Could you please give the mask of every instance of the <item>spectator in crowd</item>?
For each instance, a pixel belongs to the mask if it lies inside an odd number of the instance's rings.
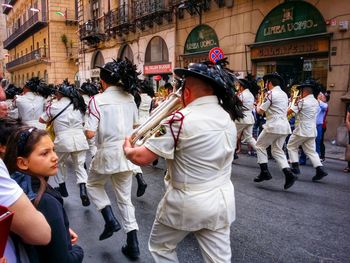
[[[316,119],[317,134],[316,141],[316,151],[321,158],[321,147],[323,135],[323,125],[328,108],[327,100],[325,94],[321,92],[320,92],[317,98],[319,103],[319,108]]]
[[[322,127],[322,135],[320,143],[320,158],[322,162],[325,161],[325,146],[324,141],[325,133],[327,129],[327,118],[329,107],[327,107],[324,117]],[[330,98],[331,91],[328,90],[324,93],[325,97],[325,101],[328,105]]]
[[[40,130],[33,127],[25,127],[18,130],[11,135],[8,141],[4,161],[13,179],[15,179],[25,192],[29,194],[28,190],[32,189],[34,194],[31,197],[36,208],[43,213],[51,228],[52,237],[50,243],[44,246],[36,246],[36,250],[40,262],[51,263],[60,263],[65,262],[74,263],[78,263],[82,262],[84,254],[82,248],[76,245],[78,237],[76,233],[69,228],[69,222],[65,211],[63,207],[63,202],[62,198],[51,186],[47,184],[47,177],[56,175],[58,166],[58,158],[54,150],[54,145],[51,139],[45,130]],[[33,231],[32,226],[28,227]]]

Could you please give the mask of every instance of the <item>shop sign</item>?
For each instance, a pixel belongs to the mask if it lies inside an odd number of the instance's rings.
[[[288,56],[300,55],[312,53],[329,52],[329,39],[302,39],[304,40],[285,42],[280,44],[276,44],[272,45],[272,44],[261,46],[256,46],[251,48],[251,60],[273,57]]]
[[[166,63],[164,64],[158,64],[148,65],[144,65],[144,74],[148,75],[149,74],[157,74],[172,73],[172,67],[171,63]]]
[[[100,77],[100,69],[98,68],[94,68],[96,69],[91,69],[90,72],[90,77],[92,78],[96,78]]]
[[[202,24],[196,27],[191,31],[186,40],[184,51],[184,54],[196,53],[201,52],[205,52],[210,50],[215,47],[218,47],[219,45],[218,37],[213,29],[207,25]]]
[[[200,53],[202,54],[188,55],[182,55],[183,65],[181,66],[185,67],[188,66],[189,63],[198,63],[206,61],[208,61],[208,53]]]
[[[324,33],[327,31],[325,21],[320,12],[310,3],[298,1],[290,1],[282,4],[273,9],[264,19],[259,28],[256,37],[255,42],[261,42],[274,40],[288,38],[297,37],[315,34]]]

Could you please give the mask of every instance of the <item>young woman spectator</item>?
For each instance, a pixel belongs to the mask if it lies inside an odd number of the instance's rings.
[[[50,243],[45,246],[36,246],[40,262],[51,263],[78,263],[82,262],[84,254],[82,248],[76,244],[78,237],[69,227],[69,222],[63,206],[63,200],[57,192],[47,184],[46,177],[53,176],[57,173],[58,168],[58,158],[54,150],[54,145],[46,131],[37,129],[33,127],[25,127],[17,131],[11,135],[8,141],[6,152],[4,157],[4,161],[13,177],[24,191],[33,190],[35,196],[33,200],[34,204],[39,211],[43,213],[51,228],[52,237]]]

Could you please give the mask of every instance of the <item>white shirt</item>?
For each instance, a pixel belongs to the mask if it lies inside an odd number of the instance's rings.
[[[216,96],[205,96],[197,99],[179,111],[184,115],[183,124],[179,121],[173,123],[173,130],[176,137],[179,132],[179,140],[176,148],[174,148],[174,139],[168,122],[172,117],[168,118],[162,122],[166,132],[162,135],[157,133],[145,142],[144,146],[156,154],[167,159],[168,171],[171,180],[167,192],[158,206],[157,219],[164,224],[181,230],[193,231],[205,228],[214,230],[229,225],[235,218],[235,205],[233,185],[230,180],[231,172],[231,165],[236,144],[236,128],[228,113],[220,106]],[[181,115],[177,113],[175,117],[180,119]],[[178,185],[182,185],[183,189],[179,190]],[[191,190],[193,188],[202,190]]]
[[[291,130],[289,122],[287,118],[288,100],[287,94],[283,91],[281,89],[279,86],[276,86],[268,92],[265,98],[265,101],[260,105],[260,109],[264,110],[266,115],[266,122],[263,127],[268,133],[280,134],[284,134],[286,135],[291,133]]]
[[[45,124],[40,123],[39,120],[40,116],[44,113],[44,110],[45,98],[32,92],[28,92],[23,95],[19,96],[16,96],[15,103],[14,101],[14,106],[18,108],[18,113],[19,117],[23,120],[23,122],[30,126],[33,126],[39,129],[45,129]]]
[[[53,123],[54,124],[55,138],[54,145],[55,143],[55,150],[58,152],[73,152],[80,151],[88,149],[88,144],[85,135],[83,131],[83,121],[84,115],[78,110],[74,110],[72,103],[68,108],[55,119]],[[45,113],[41,117],[44,121],[48,121],[54,117],[66,107],[71,101],[68,97],[63,97],[59,100],[54,100],[47,108]]]
[[[291,109],[296,115],[295,129],[292,133],[303,137],[317,137],[316,122],[317,113],[319,109],[319,103],[312,94],[311,94],[303,98],[298,101],[297,105],[291,105]]]
[[[145,122],[149,117],[149,115],[152,99],[149,95],[145,93],[142,93],[140,94],[141,98],[141,102],[139,108],[139,123],[141,124]]]
[[[8,171],[5,165],[1,159],[0,160],[0,205],[8,207],[14,204],[19,198],[23,192],[23,191],[20,187],[15,181],[10,178]],[[6,246],[5,253],[5,258],[6,256],[8,262],[11,263],[16,263],[15,248],[13,247],[13,243],[8,241]]]
[[[93,96],[89,103],[89,116],[85,128],[87,130],[96,132],[97,137],[96,140],[97,152],[91,164],[91,169],[101,174],[112,174],[120,172],[129,171],[133,170],[136,166],[126,159],[123,150],[123,145],[125,137],[132,134],[133,126],[138,123],[138,115],[137,108],[132,95],[122,90],[122,88],[114,86],[110,86],[103,93]]]
[[[243,113],[245,114],[244,118],[234,121],[238,124],[254,124],[255,122],[255,120],[252,112],[254,108],[255,99],[253,95],[250,91],[249,89],[244,89],[238,96],[238,98],[242,101],[243,105],[246,109]]]

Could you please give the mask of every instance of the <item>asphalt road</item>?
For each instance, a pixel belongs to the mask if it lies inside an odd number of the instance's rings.
[[[345,262],[350,262],[350,174],[343,173],[342,169],[346,166],[345,162],[336,160],[327,160],[324,164],[330,174],[321,181],[315,184],[311,179],[315,170],[310,166],[302,166],[302,175],[292,188],[287,191],[283,190],[284,178],[274,161],[270,162],[269,167],[274,179],[261,183],[254,183],[253,179],[259,172],[256,158],[245,155],[240,155],[233,165],[232,175],[231,179],[235,187],[237,220],[232,224],[231,234],[232,262],[248,263],[253,262],[261,263],[280,262]],[[78,188],[75,184],[75,179],[73,175],[68,180],[67,185],[70,195],[65,201],[65,208],[68,214],[71,226],[79,235],[79,243],[85,251],[84,263],[119,263],[130,262],[121,252],[121,247],[126,239],[126,234],[120,231],[107,240],[99,241],[98,238],[103,229],[104,222],[101,215],[96,209],[93,204],[86,208],[81,206]],[[140,230],[138,234],[141,253],[141,257],[137,262],[149,263],[154,262],[148,250],[147,243],[158,202],[165,190],[163,183],[164,161],[161,160],[156,167],[149,166],[143,168],[148,187],[144,196],[136,198],[136,179],[133,185],[133,203],[136,209],[136,215]],[[189,236],[179,244],[177,251],[181,263],[203,262],[198,245],[193,236]],[[107,189],[116,215],[118,216],[114,194],[109,183]]]

